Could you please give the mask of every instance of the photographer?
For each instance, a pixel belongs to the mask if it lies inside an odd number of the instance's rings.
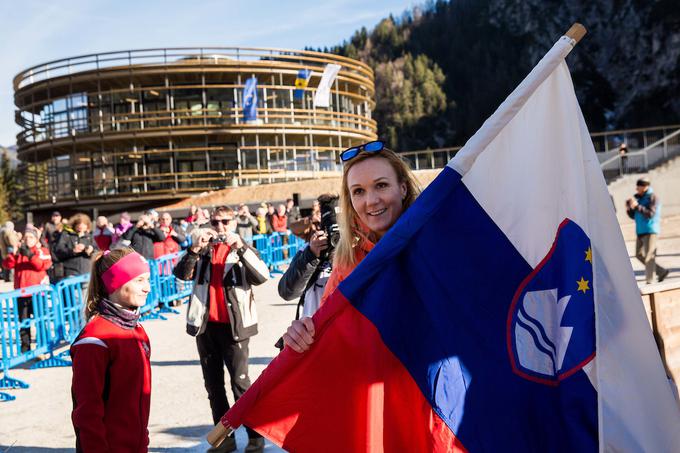
[[[3,267],[14,270],[14,288],[18,289],[49,282],[46,270],[51,266],[51,259],[49,251],[39,243],[40,232],[30,224],[26,229],[20,245],[15,253],[9,254],[2,263]],[[17,299],[20,322],[28,318],[33,314],[32,297],[22,297]],[[30,328],[20,328],[21,349],[22,353],[30,350],[31,339],[30,334]]]
[[[122,239],[130,241],[130,247],[138,253],[148,260],[154,259],[154,243],[158,242],[162,242],[167,238],[160,228],[156,227],[150,213],[146,212],[139,219],[135,225],[123,234]]]
[[[299,299],[298,307],[296,313],[296,319],[300,318],[300,307],[303,311],[302,316],[310,316],[318,309],[323,292],[331,271],[330,254],[338,239],[336,210],[338,195],[324,194],[318,198],[320,210],[320,215],[313,213],[308,222],[310,226],[303,238],[310,243],[297,253],[279,282],[278,289],[279,295],[285,300]],[[333,237],[333,241],[329,241],[329,237]]]
[[[237,224],[234,211],[228,207],[219,207],[214,210],[211,220],[212,229],[198,228],[192,232],[192,245],[176,266],[174,273],[179,280],[194,280],[194,288],[187,312],[187,333],[195,336],[205,385],[210,403],[214,424],[218,423],[229,407],[225,389],[224,372],[225,363],[230,376],[232,392],[236,401],[251,386],[248,374],[248,354],[249,338],[257,333],[257,317],[251,285],[259,285],[267,281],[269,274],[267,266],[259,257],[256,251],[245,243],[235,232]],[[248,428],[249,442],[245,452],[263,452],[264,440],[259,434]],[[229,452],[236,449],[235,437],[231,436],[218,448],[209,451]]]
[[[89,273],[91,266],[91,257],[98,249],[91,232],[92,226],[90,218],[86,214],[80,213],[70,218],[69,225],[64,226],[54,251],[55,255],[63,265],[63,271],[64,277],[67,277]]]

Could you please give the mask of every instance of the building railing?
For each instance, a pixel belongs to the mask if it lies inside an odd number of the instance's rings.
[[[244,122],[242,108],[234,107],[230,109],[217,110],[213,109],[181,109],[104,115],[84,120],[77,127],[73,127],[75,121],[67,119],[46,123],[23,131],[17,135],[17,144],[21,147],[25,145],[61,138],[87,136],[94,134],[124,132],[124,131],[151,132],[158,129],[199,128],[224,127],[225,126],[255,129],[259,126],[265,127],[270,125],[299,127],[345,129],[357,132],[365,132],[368,136],[373,137],[377,129],[376,121],[365,116],[344,112],[307,109],[275,108],[257,108],[257,121]]]
[[[329,63],[340,64],[345,74],[370,81],[370,86],[373,87],[374,74],[369,66],[359,61],[338,55],[312,51],[305,51],[274,48],[230,47],[176,47],[118,51],[85,55],[56,60],[34,66],[23,71],[16,75],[13,81],[15,92],[31,84],[62,76],[68,76],[87,71],[100,71],[108,69],[125,68],[136,65],[164,67],[183,65],[217,65],[250,63],[285,64],[301,64],[307,66],[316,66],[320,68]]]

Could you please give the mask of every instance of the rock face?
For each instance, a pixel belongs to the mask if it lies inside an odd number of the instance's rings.
[[[426,55],[434,69],[442,71],[445,79],[441,86],[446,97],[446,110],[422,115],[414,125],[398,125],[397,141],[401,149],[462,144],[496,108],[562,34],[575,22],[581,22],[589,32],[568,58],[578,98],[591,131],[680,123],[680,2],[676,0],[571,0],[567,2],[555,0],[440,0],[406,13],[400,19],[386,18],[371,31],[362,30],[333,51],[365,60],[375,68],[408,55]],[[390,117],[380,117],[380,104],[387,101],[378,97],[376,113],[381,135],[394,128]],[[383,83],[378,76],[376,85]]]

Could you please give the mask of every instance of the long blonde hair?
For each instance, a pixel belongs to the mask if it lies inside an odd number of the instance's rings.
[[[109,296],[102,281],[102,275],[114,264],[125,256],[135,251],[131,248],[127,247],[111,250],[108,254],[98,253],[93,259],[92,263],[91,274],[85,308],[85,318],[88,320],[98,313],[98,305],[100,300]]]
[[[375,243],[378,239],[369,232],[363,231],[358,215],[352,204],[347,178],[350,169],[355,165],[368,159],[377,158],[385,159],[394,170],[397,176],[398,184],[406,184],[406,195],[403,201],[403,213],[415,200],[420,192],[419,186],[407,163],[393,151],[386,148],[376,153],[370,153],[362,152],[352,159],[346,162],[343,169],[342,186],[340,196],[340,213],[338,217],[338,223],[340,230],[340,239],[334,253],[333,266],[352,267],[356,265],[355,247],[359,244],[363,236]]]

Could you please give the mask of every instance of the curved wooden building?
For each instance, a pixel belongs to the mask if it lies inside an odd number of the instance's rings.
[[[122,209],[134,209],[226,187],[315,178],[339,171],[338,155],[343,149],[376,138],[376,124],[372,117],[374,86],[373,72],[365,63],[321,52],[247,48],[170,48],[101,53],[44,63],[21,72],[14,78],[16,121],[22,128],[17,140],[27,210],[39,212],[59,208],[112,212]],[[314,108],[312,101],[323,70],[331,62],[342,67],[331,89],[330,108]],[[257,120],[244,121],[243,92],[247,78],[257,78]],[[312,71],[308,86],[297,99],[294,95],[296,77],[301,69]]]

